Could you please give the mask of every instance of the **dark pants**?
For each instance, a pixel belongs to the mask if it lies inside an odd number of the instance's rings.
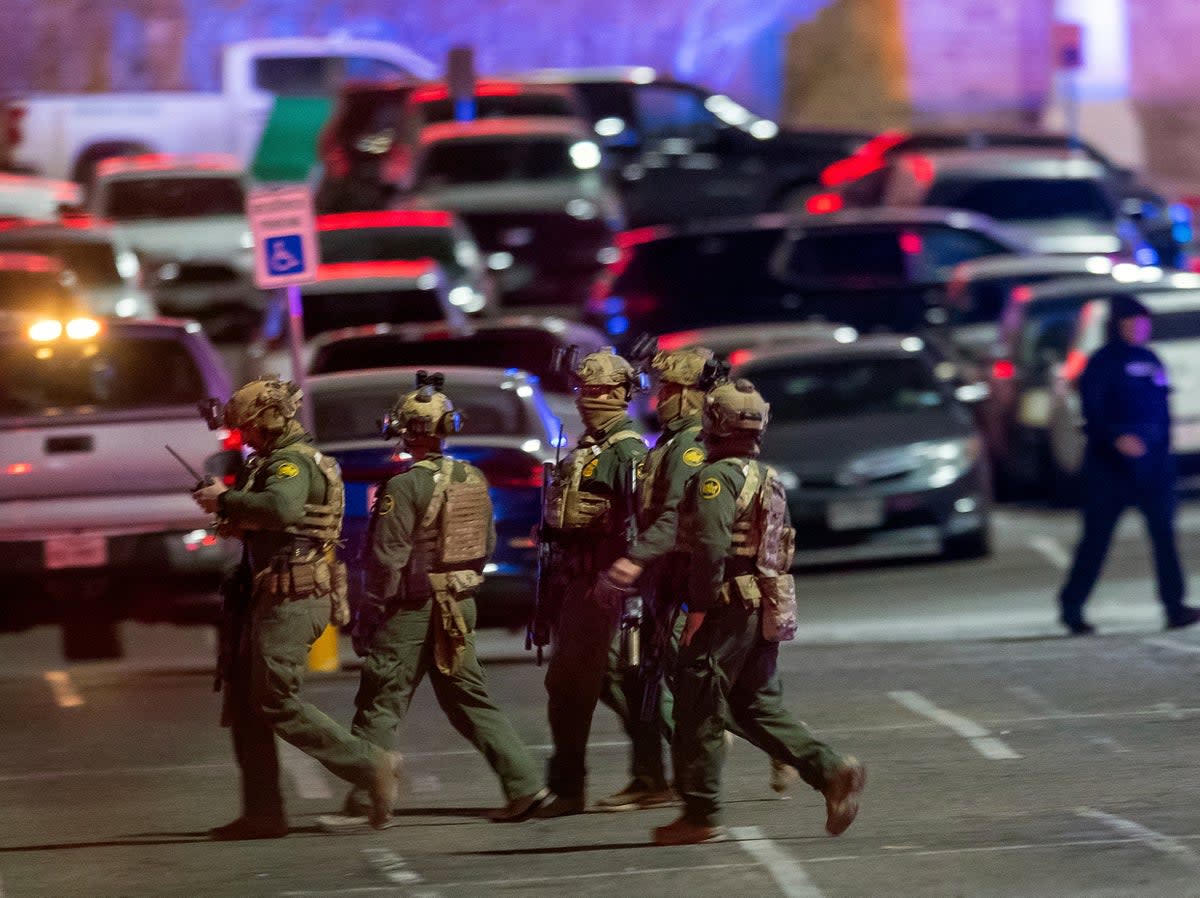
[[[1125,509],[1134,505],[1143,515],[1152,546],[1159,596],[1170,622],[1180,615],[1185,594],[1185,583],[1176,545],[1174,526],[1176,503],[1174,467],[1172,458],[1142,459],[1134,463],[1088,455],[1082,473],[1082,499],[1083,531],[1069,576],[1059,595],[1063,620],[1069,624],[1079,622],[1086,602],[1102,569],[1116,525]]]

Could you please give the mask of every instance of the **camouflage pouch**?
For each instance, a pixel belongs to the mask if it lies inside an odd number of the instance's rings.
[[[284,577],[290,577],[289,587],[284,594],[294,598],[306,597],[320,593],[316,571],[318,566],[316,562],[303,562],[289,565],[283,572]]]
[[[470,631],[460,606],[460,601],[451,593],[450,574],[430,574],[430,580],[434,595],[434,660],[440,672],[452,676],[461,670]]]
[[[747,610],[753,610],[758,608],[762,599],[758,578],[753,574],[746,574],[735,577],[732,581],[731,597],[739,601]]]
[[[769,642],[791,641],[795,636],[797,629],[797,612],[794,577],[786,573],[775,576],[759,578],[759,585],[761,596],[762,618],[762,638]]]
[[[448,590],[452,595],[459,599],[470,598],[483,582],[483,576],[478,572],[471,570],[459,570],[446,573]]]
[[[331,621],[335,626],[343,627],[349,624],[351,620],[351,611],[348,599],[348,574],[346,565],[340,561],[334,561],[329,566],[331,580],[330,585]]]

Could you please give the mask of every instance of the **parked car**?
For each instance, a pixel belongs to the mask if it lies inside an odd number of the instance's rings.
[[[53,257],[61,263],[65,277],[93,315],[129,318],[150,318],[158,316],[155,304],[144,286],[139,258],[108,225],[88,220],[71,219],[69,224],[49,224],[18,222],[0,226],[0,253],[14,252],[39,254]]]
[[[229,44],[222,54],[220,91],[209,93],[164,92],[61,95],[33,94],[11,101],[8,109],[20,111],[17,138],[10,150],[11,162],[46,175],[87,182],[97,162],[108,157],[149,153],[228,152],[247,165],[257,148],[276,96],[330,96],[349,78],[435,77],[439,66],[406,47],[388,42],[340,37],[293,37],[252,40]]]
[[[1109,296],[1120,293],[1133,295],[1150,309],[1154,320],[1150,348],[1160,356],[1167,370],[1171,389],[1172,449],[1178,459],[1181,472],[1186,478],[1200,474],[1200,274],[1170,274],[1157,282],[1121,285],[1116,289],[1094,292],[1080,311],[1064,362],[1054,373],[1047,427],[1052,473],[1061,494],[1069,495],[1071,480],[1082,464],[1084,444],[1082,411],[1076,386],[1091,355],[1105,343],[1109,314]]]
[[[433,125],[423,130],[407,205],[417,208],[452,210],[462,217],[474,235],[497,282],[502,306],[527,305],[581,308],[603,266],[615,256],[612,235],[624,225],[620,203],[603,173],[601,150],[580,121],[559,118],[519,119],[511,118]]]
[[[31,315],[54,317],[87,313],[85,300],[71,287],[72,279],[60,260],[43,254],[20,252],[0,252],[0,316]]]
[[[583,434],[568,372],[557,363],[562,354],[574,345],[582,355],[597,351],[607,342],[594,328],[555,317],[510,316],[474,322],[466,329],[457,331],[438,325],[407,325],[355,328],[328,333],[314,340],[310,373],[317,374],[372,368],[403,366],[438,368],[448,365],[523,370],[537,376],[544,397],[564,427],[564,440],[568,441]]]
[[[873,174],[844,186],[840,193],[847,207],[897,206],[927,206],[964,209],[989,216],[1024,235],[1038,253],[1108,255],[1147,264],[1158,264],[1158,256],[1132,219],[1124,212],[1118,188],[1103,165],[1069,151],[965,150],[900,156]],[[1177,246],[1171,257],[1177,258],[1182,248]]]
[[[56,222],[64,212],[77,208],[82,201],[82,189],[77,183],[24,174],[0,173],[0,217],[45,222]]]
[[[425,259],[434,259],[448,277],[448,301],[468,315],[494,314],[496,304],[495,287],[473,235],[453,213],[440,210],[396,210],[318,215],[317,224],[320,257],[323,263],[380,262]]]
[[[753,352],[781,345],[791,345],[809,342],[827,344],[831,342],[850,343],[858,339],[858,333],[854,328],[832,322],[816,321],[800,321],[763,324],[729,325],[685,330],[658,335],[657,348],[665,353],[700,345],[712,350],[715,356],[736,365],[749,358]]]
[[[197,469],[203,469],[206,456],[232,439],[228,433],[214,437],[198,413],[196,404],[210,396],[227,399],[231,387],[218,356],[196,324],[158,320],[45,318],[17,314],[0,317],[0,454],[6,467],[0,482],[0,571],[7,585],[0,611],[8,622],[20,624],[24,614],[57,611],[63,623],[64,651],[69,659],[120,654],[117,623],[125,613],[167,620],[187,602],[198,600],[214,611],[218,578],[231,558],[228,544],[216,540],[211,517],[198,509],[189,495],[196,482],[163,448],[169,444]]]
[[[720,325],[799,321],[816,318],[848,325],[865,332],[875,329],[908,330],[945,322],[944,286],[958,262],[988,256],[1028,254],[1024,241],[981,216],[955,211],[914,208],[846,211],[827,215],[772,215],[633,230],[617,236],[620,254],[588,303],[586,319],[605,329],[620,344],[642,333],[658,334]]]
[[[1079,277],[1018,286],[1010,292],[1000,319],[997,338],[987,368],[989,391],[987,401],[980,406],[981,422],[996,473],[1004,486],[1020,493],[1044,494],[1054,488],[1054,475],[1050,463],[1048,430],[1056,369],[1066,360],[1080,310],[1091,298],[1123,290],[1136,291],[1154,286],[1146,280],[1165,277],[1161,269],[1143,269],[1128,264],[1115,266],[1114,273],[1120,277]]]
[[[935,363],[919,336],[868,336],[850,343],[812,343],[753,352],[732,374],[750,379],[772,407],[761,458],[781,473],[796,534],[797,564],[822,564],[906,556],[939,555],[978,557],[989,553],[990,483],[987,458],[969,410],[934,372]]]
[[[445,390],[465,418],[463,433],[447,438],[448,454],[478,466],[487,477],[496,519],[497,549],[484,571],[486,578],[478,603],[480,622],[513,625],[527,619],[532,603],[537,551],[531,534],[540,517],[540,494],[543,464],[554,458],[558,423],[542,396],[537,378],[520,371],[482,368],[439,367],[446,378]],[[314,435],[320,449],[339,460],[346,486],[346,508],[342,555],[352,569],[360,571],[371,505],[378,489],[412,460],[396,451],[395,442],[382,439],[378,422],[400,393],[412,389],[417,368],[403,367],[318,375],[308,379],[308,394],[314,413]],[[360,579],[352,576],[352,600],[361,595]]]

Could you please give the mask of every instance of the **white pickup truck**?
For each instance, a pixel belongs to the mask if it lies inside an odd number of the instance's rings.
[[[222,90],[218,93],[165,92],[58,95],[31,94],[8,103],[8,119],[17,123],[14,143],[7,148],[9,166],[86,183],[97,161],[110,156],[155,152],[178,153],[211,152],[233,153],[245,164],[251,162],[276,96],[334,96],[345,80],[361,79],[373,81],[406,77],[436,78],[439,66],[404,46],[384,41],[333,37],[248,40],[227,46],[222,61]]]

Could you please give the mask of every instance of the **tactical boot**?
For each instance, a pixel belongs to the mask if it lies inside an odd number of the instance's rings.
[[[316,825],[323,832],[332,834],[337,833],[358,833],[369,832],[372,828],[368,815],[364,814],[358,815],[346,814],[337,814],[323,815],[316,818]]]
[[[723,826],[692,823],[682,816],[673,822],[667,825],[655,828],[652,834],[655,845],[668,846],[707,843],[724,841],[728,836]]]
[[[1186,628],[1200,622],[1200,609],[1187,606],[1183,606],[1171,615],[1168,619],[1166,627],[1169,630]]]
[[[586,812],[586,800],[583,795],[571,796],[560,796],[551,792],[546,797],[545,801],[534,814],[534,818],[547,819],[582,814]]]
[[[242,816],[229,823],[209,831],[209,838],[216,841],[232,841],[273,839],[285,837],[289,831],[286,819],[282,817],[258,817]]]
[[[866,769],[856,758],[848,755],[826,783],[822,791],[826,801],[827,814],[826,829],[833,836],[839,835],[851,825],[858,813],[861,793],[865,785]]]
[[[1072,615],[1064,614],[1060,619],[1061,623],[1069,632],[1073,636],[1089,636],[1096,633],[1096,628],[1085,620],[1081,615],[1077,614]]]
[[[672,789],[664,784],[648,784],[643,780],[635,779],[618,792],[597,802],[597,808],[609,812],[645,809],[668,806],[676,803],[677,797]]]
[[[780,794],[785,792],[800,779],[799,772],[793,767],[785,763],[772,758],[770,762],[771,769],[770,786],[773,791]]]
[[[488,814],[488,819],[493,822],[500,823],[521,822],[530,818],[542,805],[551,794],[548,788],[544,788],[534,793],[513,799],[505,807],[494,810]]]
[[[391,820],[392,811],[399,794],[400,774],[403,770],[403,758],[397,753],[389,752],[377,763],[369,789],[371,805],[368,815],[369,824],[376,829],[385,829]]]

